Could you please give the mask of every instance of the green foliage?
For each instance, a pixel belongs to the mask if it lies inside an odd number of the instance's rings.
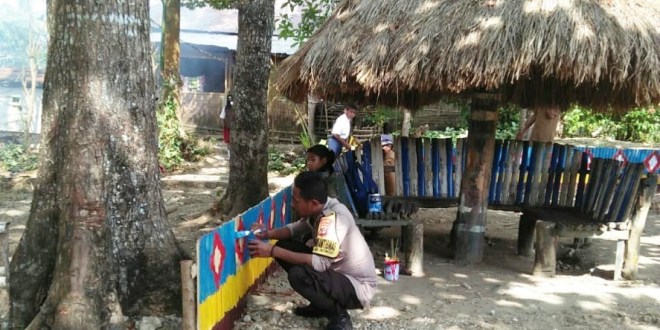
[[[575,106],[563,115],[563,137],[601,137],[615,139],[619,128],[612,115],[600,113],[593,113],[590,109],[582,108],[578,106]]]
[[[300,172],[305,170],[306,166],[306,159],[294,153],[282,153],[272,146],[270,149],[269,147],[268,162],[268,171],[272,171],[277,172],[282,175],[287,175]]]
[[[514,105],[508,105],[498,109],[498,123],[496,131],[496,139],[514,139],[519,129],[520,115],[520,108]],[[469,126],[470,109],[468,104],[464,100],[458,99],[447,99],[446,102],[460,108],[459,123],[456,127],[449,127],[444,130],[446,131],[432,131],[427,133],[427,135],[437,136],[441,138],[446,138],[450,137],[455,141],[457,137],[466,137]]]
[[[37,154],[26,151],[22,144],[0,144],[0,168],[12,172],[21,172],[33,170],[39,167],[39,158]]]
[[[660,111],[655,108],[650,108],[646,109],[642,108],[636,108],[623,115],[620,122],[621,126],[621,129],[618,136],[618,139],[626,141],[637,141],[651,143],[660,143]]]
[[[276,20],[277,29],[280,31],[279,36],[284,39],[292,38],[294,42],[293,46],[298,47],[304,43],[326,20],[334,9],[338,0],[288,0],[283,3],[282,8],[288,7],[292,11],[297,7],[302,7],[300,23],[295,27],[291,18],[288,14],[281,14]]]
[[[306,118],[305,118],[297,105],[292,104],[292,106],[297,118],[297,123],[302,127],[301,132],[299,136],[299,139],[305,150],[317,143],[315,141],[309,133],[309,129]]]
[[[468,132],[467,128],[461,127],[447,127],[442,131],[434,131],[430,130],[425,132],[424,137],[427,138],[434,138],[440,139],[451,138],[454,143],[455,143],[457,139],[462,137],[466,137]]]
[[[185,7],[190,9],[201,8],[208,6],[219,10],[224,9],[234,8],[234,5],[237,0],[181,0],[181,5]],[[168,0],[162,0],[164,2]]]
[[[197,161],[202,157],[210,153],[210,149],[201,145],[199,140],[194,135],[185,133],[180,126],[176,113],[177,109],[172,94],[169,94],[167,100],[161,104],[157,113],[157,119],[159,130],[159,162],[165,169],[170,170],[178,168],[185,161]]]
[[[397,120],[401,117],[400,111],[397,111],[395,108],[382,106],[378,106],[374,112],[367,113],[362,116],[362,125],[367,126],[374,126],[380,128],[382,128],[385,123]]]
[[[595,113],[589,109],[584,108],[575,106],[563,115],[563,133],[564,137],[592,137],[607,138],[625,141],[651,143],[660,143],[660,113],[654,108],[635,108],[624,114]]]
[[[305,149],[309,149],[311,147],[315,144],[313,140],[309,134],[308,134],[307,130],[304,130],[300,133],[299,138],[299,139],[301,143]]]
[[[512,105],[507,106],[503,107],[498,110],[498,123],[496,133],[496,139],[514,139],[519,129],[520,115],[520,108],[516,106]]]

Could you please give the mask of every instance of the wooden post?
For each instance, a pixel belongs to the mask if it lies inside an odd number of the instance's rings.
[[[556,247],[558,242],[558,238],[555,234],[555,223],[544,221],[538,221],[536,225],[536,248],[535,261],[533,271],[533,276],[548,277],[554,277],[556,273]]]
[[[424,234],[423,224],[419,223],[410,224],[402,227],[404,231],[403,236],[406,243],[404,250],[404,254],[406,270],[410,271],[413,276],[424,276],[423,267],[423,232]]]
[[[533,251],[533,246],[535,229],[537,218],[535,214],[528,212],[523,212],[520,218],[518,231],[517,244],[517,254],[524,256],[530,256]]]
[[[192,330],[196,329],[196,323],[195,310],[196,306],[195,301],[195,287],[193,277],[191,272],[193,265],[193,260],[182,260],[180,263],[181,270],[182,290],[182,328],[185,330]]]
[[[494,156],[495,134],[497,123],[497,109],[500,102],[492,95],[484,95],[486,96],[473,98],[471,106],[471,116],[467,141],[467,153],[465,169],[462,175],[457,218],[453,225],[452,231],[454,247],[454,260],[460,263],[473,263],[482,261],[486,221],[486,216],[488,200],[488,189],[491,176],[491,169]]]
[[[614,271],[613,280],[618,281],[622,279],[622,268],[624,255],[625,245],[626,240],[617,240],[615,258],[615,266]]]
[[[307,133],[314,145],[317,140],[315,134],[315,117],[317,104],[320,103],[320,100],[310,93],[308,94],[307,111]],[[324,138],[326,137],[321,137]]]
[[[8,243],[9,239],[8,235],[9,229],[8,231],[9,222],[0,222],[0,291],[5,291],[0,293],[0,297],[3,297],[0,301],[1,306],[7,306],[8,309],[0,308],[0,328],[4,329],[8,329],[9,325],[8,321],[10,301],[9,300],[9,252]]]
[[[409,137],[409,135],[411,127],[411,121],[412,117],[411,110],[407,108],[403,108],[403,120],[402,127],[401,136],[405,137]]]
[[[638,263],[641,235],[645,226],[647,216],[656,190],[657,182],[657,175],[649,175],[640,187],[641,191],[635,206],[637,209],[631,223],[630,236],[626,243],[624,266],[623,267],[623,279],[632,280],[636,278],[638,271]]]

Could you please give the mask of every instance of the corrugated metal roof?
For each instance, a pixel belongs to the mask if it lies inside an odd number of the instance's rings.
[[[238,10],[217,10],[210,7],[193,9],[181,8],[180,18],[180,42],[185,43],[223,47],[232,50],[236,50],[237,42],[238,20]],[[162,24],[162,12],[163,8],[161,0],[150,0],[150,15],[152,22],[151,42],[160,42],[160,34],[159,29]],[[298,49],[292,46],[293,40],[284,40],[277,37],[278,32],[274,31],[271,52],[274,54],[292,54]],[[275,18],[277,18],[282,14],[287,14],[296,26],[300,19],[300,9],[296,8],[292,13],[287,7],[283,8],[282,7],[286,0],[276,0],[275,7]]]
[[[203,45],[220,47],[235,51],[236,50],[238,37],[236,34],[197,32],[198,31],[191,32],[181,31],[179,39],[181,43],[185,43],[195,45]],[[276,54],[285,54],[289,55],[294,53],[298,49],[292,46],[294,40],[283,40],[276,36],[273,36],[272,42],[271,53]],[[151,42],[161,42],[161,31],[152,31],[150,35]]]

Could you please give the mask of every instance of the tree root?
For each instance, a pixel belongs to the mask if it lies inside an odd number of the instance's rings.
[[[32,320],[29,325],[24,329],[27,330],[38,330],[42,329],[46,321],[47,315],[51,313],[52,311],[52,306],[45,304],[40,308],[40,309],[38,313]]]

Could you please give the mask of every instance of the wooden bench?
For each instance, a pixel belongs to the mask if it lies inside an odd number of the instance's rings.
[[[572,206],[540,206],[523,208],[518,233],[518,254],[531,255],[533,243],[535,238],[535,260],[533,275],[554,277],[556,268],[556,250],[559,238],[563,237],[616,240],[614,280],[620,280],[622,276],[630,280],[636,277],[639,251],[639,242],[657,183],[657,177],[653,175],[644,176],[643,164],[627,164],[611,159],[595,159],[592,164],[592,169],[588,174],[584,173],[580,183],[575,187],[576,191]]]

